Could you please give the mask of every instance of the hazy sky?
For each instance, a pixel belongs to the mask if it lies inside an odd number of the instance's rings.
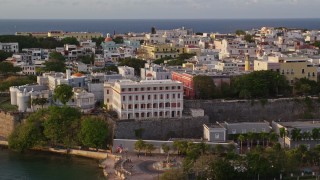
[[[0,0],[0,19],[88,19],[174,19],[211,18],[320,18],[319,8],[320,6],[320,0]]]

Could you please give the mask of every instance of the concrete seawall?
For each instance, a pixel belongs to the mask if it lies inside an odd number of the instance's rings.
[[[95,159],[102,160],[108,158],[114,158],[116,157],[112,154],[106,151],[101,152],[101,150],[97,152],[91,151],[87,151],[81,150],[71,149],[68,151],[65,149],[46,148],[35,148],[31,150],[39,151],[55,153],[60,154],[66,154],[83,157]],[[0,141],[0,146],[8,146],[8,141]]]

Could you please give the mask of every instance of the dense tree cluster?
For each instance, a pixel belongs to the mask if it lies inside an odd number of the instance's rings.
[[[272,143],[272,146],[263,147],[259,145],[256,146],[244,154],[235,154],[235,148],[232,144],[227,147],[221,145],[217,145],[212,149],[201,143],[196,144],[185,141],[174,141],[174,149],[185,156],[182,167],[178,169],[166,171],[161,177],[162,180],[168,180],[173,179],[182,180],[188,177],[192,179],[211,179],[215,180],[242,179],[278,179],[281,175],[283,178],[290,177],[292,172],[295,175],[300,175],[303,168],[306,167],[319,166],[318,161],[320,157],[320,146],[310,150],[309,151],[305,145],[302,145],[297,148],[288,150],[289,149],[282,149],[279,143]]]
[[[180,54],[177,58],[168,57],[164,57],[153,61],[153,63],[158,64],[163,64],[167,59],[167,65],[170,66],[178,66],[184,64],[182,63],[186,63],[185,59],[189,59],[194,56],[196,55],[192,53],[182,53],[184,54]]]
[[[275,97],[279,95],[280,94],[288,94],[290,91],[290,87],[287,80],[286,80],[285,76],[279,74],[279,73],[272,71],[254,71],[252,73],[236,77],[232,80],[231,84],[231,88],[236,96],[236,97],[249,99],[250,98],[262,98]]]
[[[36,77],[34,76],[11,76],[2,80],[0,80],[0,91],[9,91],[9,88],[12,86],[19,86],[27,84],[31,84],[36,83]]]
[[[208,76],[202,75],[197,75],[199,76],[195,76],[193,80],[194,84],[194,88],[196,93],[196,98],[199,99],[213,99],[215,96],[215,92],[216,90],[215,85],[212,78]]]
[[[23,151],[34,147],[53,146],[62,146],[69,148],[78,145],[86,147],[99,148],[103,148],[107,147],[109,132],[107,123],[102,119],[95,117],[82,117],[78,109],[65,106],[62,107],[52,106],[47,109],[41,109],[29,116],[25,122],[19,125],[9,137],[9,148],[18,151]]]
[[[96,46],[100,46],[103,41],[104,43],[105,38],[104,37],[100,37],[98,38],[92,38],[92,41],[95,42],[96,42]]]
[[[315,81],[310,80],[305,78],[301,78],[301,79],[295,81],[294,86],[294,93],[298,95],[319,95],[320,89],[320,83]]]
[[[82,63],[87,64],[93,64],[94,62],[94,55],[89,56],[91,55],[85,55],[87,56],[83,56],[79,58]]]
[[[5,60],[10,57],[12,57],[13,53],[11,52],[6,52],[2,50],[0,50],[0,62]]]
[[[123,41],[123,37],[119,36],[116,37],[112,40],[117,44],[123,44],[124,40]]]
[[[146,61],[140,59],[130,58],[127,58],[119,60],[119,62],[118,66],[126,66],[133,67],[135,71],[135,75],[140,76],[141,68],[144,68]]]
[[[65,62],[65,58],[61,53],[57,52],[51,52],[50,55],[49,60],[44,63],[45,67],[40,71],[44,71],[48,72],[50,71],[59,72],[65,72],[66,67]]]
[[[74,37],[67,37],[61,40],[61,44],[65,45],[66,44],[75,45],[79,46],[77,45],[80,45],[79,41]]]
[[[12,65],[14,64],[7,62],[0,62],[0,74],[2,74],[6,75],[10,73],[16,73],[21,71],[23,70],[19,67],[16,67]]]
[[[239,30],[241,29],[237,30],[236,29],[235,34],[239,36],[242,35],[246,35],[246,32],[243,30]]]
[[[25,36],[7,35],[1,35],[0,38],[0,42],[5,43],[14,42],[18,42],[19,44],[19,48],[20,50],[26,48],[37,48],[54,49],[57,47],[63,47],[64,44],[60,41],[59,41],[54,38],[46,37],[48,38],[38,38],[30,36]]]

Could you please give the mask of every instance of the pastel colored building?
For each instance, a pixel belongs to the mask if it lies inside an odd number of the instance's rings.
[[[269,70],[276,71],[285,76],[290,83],[294,83],[296,79],[306,78],[310,80],[317,81],[317,67],[312,65],[308,60],[307,58],[303,57],[278,57],[270,56],[269,55],[268,60],[255,60],[254,63],[254,69],[255,71],[264,70]]]
[[[187,99],[194,99],[195,97],[195,91],[194,87],[193,78],[195,76],[186,73],[172,72],[172,80],[181,82],[183,85],[184,97]]]
[[[186,52],[186,48],[181,46],[176,46],[170,43],[165,43],[161,44],[150,44],[142,45],[140,49],[139,50],[139,57],[145,59],[151,59],[153,60],[168,57],[172,58],[176,58],[181,54]]]

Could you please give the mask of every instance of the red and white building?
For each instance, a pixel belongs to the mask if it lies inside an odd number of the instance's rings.
[[[193,80],[194,76],[190,74],[185,73],[173,72],[172,71],[171,77],[172,75],[172,80],[178,81],[183,83],[183,89],[184,95],[186,99],[194,99],[195,97],[195,92]]]
[[[104,103],[109,110],[114,110],[118,115],[118,119],[137,119],[160,118],[171,118],[182,117],[183,103],[183,86],[181,82],[170,80],[144,80],[139,82],[128,80],[122,80],[115,82],[109,82],[105,83],[104,88]]]

